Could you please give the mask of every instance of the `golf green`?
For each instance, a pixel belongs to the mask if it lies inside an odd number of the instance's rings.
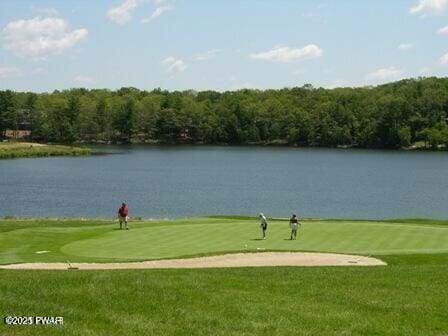
[[[277,220],[269,222],[266,240],[260,240],[261,234],[257,219],[241,218],[193,218],[168,221],[142,221],[130,223],[130,230],[119,230],[116,223],[102,221],[24,221],[0,222],[0,263],[75,261],[121,261],[159,259],[245,251],[311,251],[345,253],[368,255],[419,254],[426,253],[448,253],[448,226],[428,221],[393,221],[389,222],[361,221],[303,221],[297,240],[289,240],[289,231],[288,222]]]

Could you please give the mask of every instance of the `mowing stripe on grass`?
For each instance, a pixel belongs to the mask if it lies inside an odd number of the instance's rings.
[[[254,251],[258,249],[285,251],[317,251],[364,254],[427,253],[448,252],[448,230],[444,227],[432,227],[413,225],[355,222],[337,223],[336,225],[330,222],[315,222],[303,225],[298,240],[290,242],[288,225],[284,222],[272,222],[269,226],[267,240],[259,240],[260,234],[257,223],[236,221],[232,223],[220,223],[177,226],[173,224],[166,226],[141,228],[129,231],[112,231],[95,238],[77,241],[66,245],[61,249],[64,253],[76,256],[122,259],[158,259],[212,253],[220,253],[230,251]]]
[[[41,262],[96,262],[135,261],[217,254],[232,252],[251,252],[260,250],[283,251],[308,251],[371,255],[399,254],[440,253],[448,252],[448,226],[444,225],[434,226],[417,224],[356,221],[304,221],[297,240],[290,241],[288,221],[270,221],[266,240],[260,240],[261,234],[258,221],[254,219],[204,218],[193,218],[170,221],[131,222],[129,230],[119,230],[116,223],[112,224],[83,221],[0,221],[0,263]],[[52,252],[37,254],[36,251],[48,251]],[[11,230],[2,230],[6,226]]]

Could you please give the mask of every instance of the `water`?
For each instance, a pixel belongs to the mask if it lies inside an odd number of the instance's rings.
[[[233,214],[256,215],[261,211],[270,216],[288,217],[293,211],[302,217],[327,218],[448,218],[448,153],[282,148],[236,147],[166,147],[124,146],[116,147],[104,146],[95,149],[108,152],[112,155],[4,160],[0,161],[0,217],[12,215],[30,217],[113,217],[122,201],[129,203],[131,217],[164,218],[218,214]]]

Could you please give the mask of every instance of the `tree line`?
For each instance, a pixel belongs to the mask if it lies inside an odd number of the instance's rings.
[[[327,147],[348,146],[364,148],[396,148],[407,147],[419,141],[428,147],[437,148],[444,146],[448,149],[448,78],[428,78],[408,79],[374,87],[323,89],[307,85],[276,90],[260,90],[246,89],[225,92],[207,91],[196,92],[192,90],[171,92],[159,89],[148,91],[127,87],[116,90],[79,88],[49,93],[15,92],[8,90],[0,91],[0,137],[8,129],[30,129],[32,140],[61,143],[70,143],[81,141],[228,144],[284,144],[304,146],[323,146]]]

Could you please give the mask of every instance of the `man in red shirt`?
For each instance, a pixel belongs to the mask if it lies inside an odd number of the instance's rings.
[[[127,203],[122,203],[122,206],[119,208],[118,213],[118,218],[120,226],[120,229],[122,229],[122,224],[124,221],[125,225],[125,229],[128,230],[128,214],[129,210],[127,205],[125,204]]]

